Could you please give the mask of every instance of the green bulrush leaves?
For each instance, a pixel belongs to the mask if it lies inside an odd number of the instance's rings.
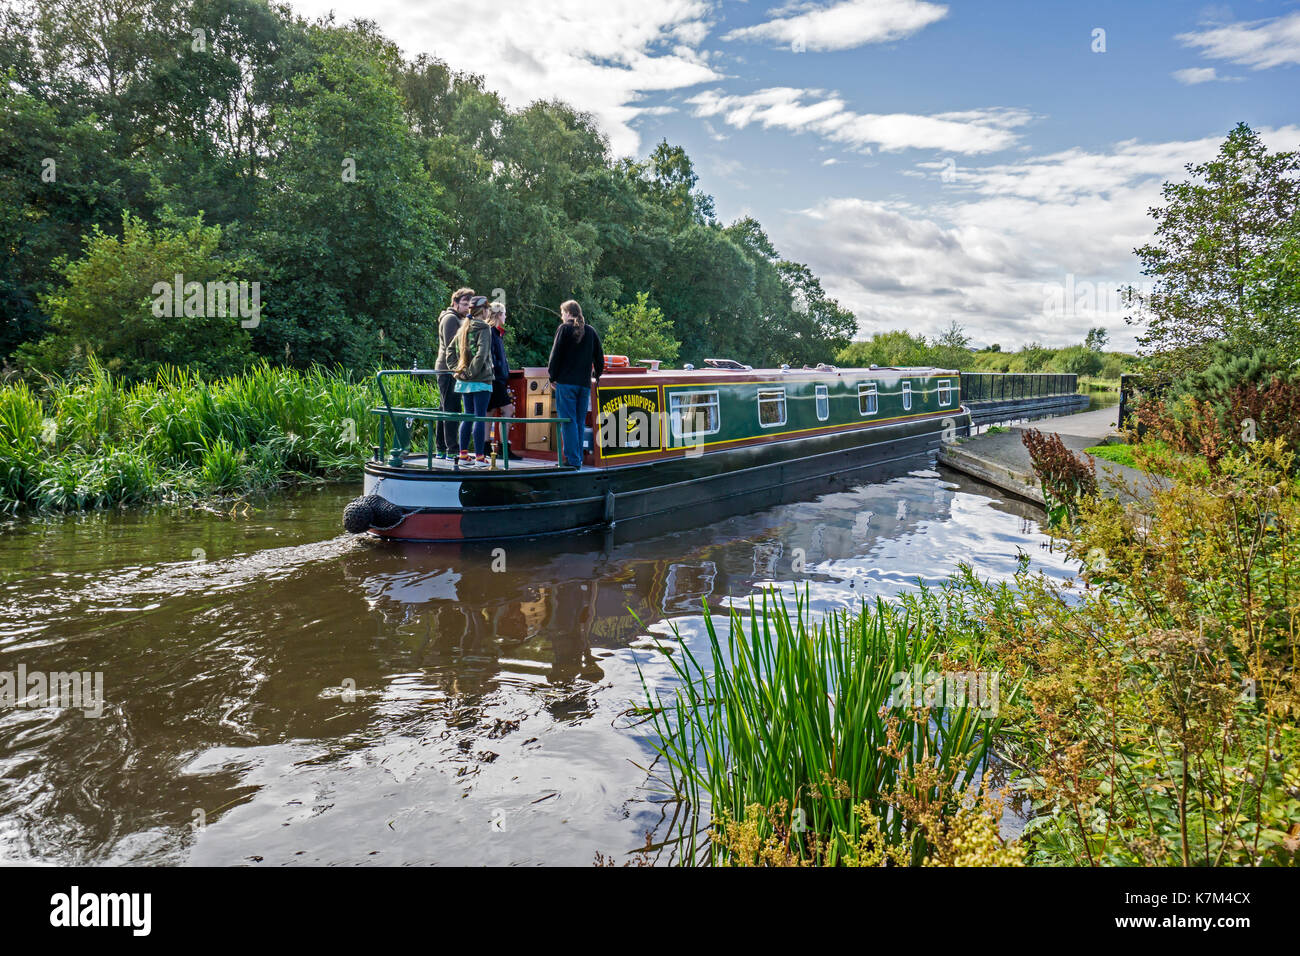
[[[339,373],[316,368],[301,372],[258,363],[242,374],[207,382],[193,371],[165,367],[150,381],[129,385],[103,368],[91,355],[86,373],[74,379],[51,381],[40,395],[22,382],[0,386],[0,508],[12,512],[20,509],[73,510],[209,495],[248,493],[298,481],[355,475],[377,429],[369,410],[380,402],[371,381],[357,383]],[[436,405],[436,395],[428,385],[401,378],[388,384],[393,402],[408,405]]]
[[[815,619],[801,598],[792,612],[781,598],[764,593],[760,606],[751,601],[748,616],[732,608],[721,635],[711,614],[706,620],[710,659],[706,668],[684,642],[680,654],[667,655],[681,683],[671,702],[652,701],[649,710],[668,769],[672,790],[692,807],[679,827],[683,862],[730,862],[727,847],[715,841],[707,849],[696,842],[699,834],[710,828],[716,837],[724,822],[744,822],[756,806],[768,811],[779,806],[803,822],[784,835],[795,858],[830,863],[846,862],[864,836],[910,853],[912,862],[922,862],[930,848],[919,819],[901,808],[924,806],[952,813],[978,789],[989,746],[1000,725],[999,716],[986,717],[973,705],[921,707],[891,703],[898,673],[922,675],[943,669],[937,632],[921,628],[910,610],[881,602],[852,614],[843,611]],[[873,818],[879,833],[863,834],[863,818]],[[873,812],[865,817],[856,808],[865,802]]]

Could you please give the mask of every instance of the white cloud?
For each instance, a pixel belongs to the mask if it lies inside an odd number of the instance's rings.
[[[1176,38],[1186,46],[1200,49],[1202,55],[1215,59],[1223,59],[1259,70],[1284,65],[1300,65],[1300,10],[1280,17],[1211,26],[1199,31],[1180,34]]]
[[[521,106],[538,99],[559,98],[594,114],[618,156],[637,153],[641,139],[633,125],[639,116],[663,110],[641,105],[646,94],[684,89],[722,79],[700,47],[710,28],[710,0],[659,0],[651,5],[637,0],[549,0],[545,3],[483,3],[478,0],[425,0],[418,5],[403,0],[289,0],[295,11],[310,18],[335,11],[340,22],[359,17],[371,19],[411,57],[423,52],[444,60],[455,69],[478,74],[511,105]]]
[[[1186,85],[1194,85],[1213,81],[1217,79],[1216,69],[1212,67],[1204,68],[1190,68],[1173,71],[1172,76],[1179,82]]]
[[[1078,343],[1091,325],[1108,329],[1114,347],[1131,348],[1134,340],[1116,291],[1120,286],[1142,280],[1133,249],[1149,240],[1153,223],[1146,210],[1161,203],[1160,184],[1185,179],[1184,163],[1205,161],[1215,155],[1223,138],[1212,136],[1197,140],[1144,144],[1130,139],[1102,152],[1073,149],[1011,163],[958,168],[930,205],[833,196],[795,213],[771,233],[782,253],[808,263],[831,294],[858,314],[862,334],[897,328],[934,335],[956,318],[977,341],[1017,348],[1032,339],[1056,346]],[[1259,131],[1270,149],[1295,148],[1300,127]],[[925,174],[941,184],[943,163],[918,164]],[[1068,283],[1076,298],[1065,311],[1060,300]]]
[[[777,16],[763,23],[730,31],[723,36],[724,40],[766,41],[813,51],[830,51],[848,49],[866,44],[887,42],[910,36],[947,15],[948,7],[920,0],[844,0],[836,3],[796,3],[769,11]]]
[[[756,122],[767,128],[782,128],[797,132],[812,132],[833,142],[868,151],[873,147],[888,151],[916,148],[943,149],[961,153],[986,153],[1005,149],[1018,142],[1014,129],[1029,122],[1033,115],[1021,109],[995,108],[927,115],[905,114],[861,114],[848,109],[846,103],[834,93],[777,86],[748,94],[730,95],[712,89],[688,98],[698,117],[720,116],[727,124],[740,129]]]

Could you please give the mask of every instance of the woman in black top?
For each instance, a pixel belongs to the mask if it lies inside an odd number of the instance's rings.
[[[492,349],[494,378],[492,391],[488,406],[488,415],[499,417],[512,417],[514,413],[513,396],[508,388],[508,383],[510,370],[504,343],[504,332],[506,316],[506,306],[500,302],[492,302],[489,308],[488,323],[493,328]],[[505,441],[508,427],[497,424],[494,428],[493,440],[498,443],[498,450],[501,443]]]
[[[587,325],[579,304],[572,299],[561,305],[562,322],[556,333],[548,364],[548,373],[556,398],[557,416],[570,420],[560,426],[563,440],[564,464],[578,468],[582,462],[582,438],[590,405],[591,379],[599,380],[605,369],[603,352],[598,334],[594,328]]]

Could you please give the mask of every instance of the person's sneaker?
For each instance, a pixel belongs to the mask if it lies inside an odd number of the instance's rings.
[[[484,468],[489,467],[489,459],[485,456],[480,455],[475,457],[475,467]]]
[[[472,459],[468,452],[461,451],[456,459],[461,467],[470,466]]]

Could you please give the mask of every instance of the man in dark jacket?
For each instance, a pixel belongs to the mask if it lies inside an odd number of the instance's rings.
[[[469,313],[474,291],[468,288],[460,288],[453,293],[450,306],[438,318],[438,348],[435,366],[441,410],[458,413],[462,411],[461,396],[455,390],[455,379],[448,361],[448,350],[452,345],[461,323]],[[456,459],[459,451],[458,422],[438,422],[435,431],[436,456],[441,459]]]

